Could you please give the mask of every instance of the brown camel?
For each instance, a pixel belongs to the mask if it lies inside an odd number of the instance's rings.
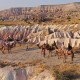
[[[2,52],[3,54],[5,50],[9,51],[7,52],[10,53],[12,48],[15,47],[15,42],[11,42],[13,43],[9,42],[1,41],[0,44],[0,49]]]
[[[66,62],[67,57],[70,55],[71,57],[71,61],[73,61],[74,55],[73,51],[71,50],[69,51],[68,49],[64,49],[62,50],[61,48],[57,48],[59,49],[56,49],[56,54],[58,57],[59,60],[62,56],[63,58],[63,62]]]

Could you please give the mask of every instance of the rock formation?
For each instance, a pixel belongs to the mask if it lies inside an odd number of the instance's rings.
[[[49,43],[52,44],[55,39],[56,43],[58,41],[59,42],[64,41],[66,45],[67,44],[68,44],[68,43],[71,39],[71,44],[72,42],[73,46],[77,45],[75,46],[79,46],[80,43],[76,40],[80,40],[80,24],[66,25],[62,26],[64,25],[45,25],[47,26],[40,25],[36,24],[38,25],[30,26],[24,26],[20,25],[14,26],[4,26],[0,27],[0,39],[3,40],[10,40],[8,39],[13,40],[23,41],[24,39],[28,39],[28,42],[33,43],[37,43],[42,41],[42,43],[41,44],[45,42],[46,44],[47,39]],[[67,43],[66,42],[67,40]]]
[[[27,20],[35,20],[33,21],[38,20],[42,20],[42,21],[46,20],[50,19],[48,20],[52,19],[55,20],[53,19],[60,18],[64,18],[68,19],[75,18],[79,18],[80,16],[80,2],[76,2],[72,3],[65,4],[53,5],[43,5],[36,7],[29,7],[17,8],[13,8],[0,11],[0,19],[3,20],[17,20],[15,19],[24,20],[22,19]]]

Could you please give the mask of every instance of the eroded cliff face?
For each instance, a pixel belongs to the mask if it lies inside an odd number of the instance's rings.
[[[35,24],[37,25],[29,26],[24,26],[20,25],[14,26],[1,26],[0,29],[0,40],[10,40],[12,41],[17,40],[23,42],[26,38],[30,44],[31,43],[37,44],[35,43],[40,43],[41,45],[47,42],[48,39],[48,43],[51,45],[52,45],[54,41],[59,45],[60,43],[60,46],[63,42],[65,43],[65,47],[67,47],[69,42],[71,43],[73,47],[76,46],[74,47],[79,47],[80,45],[80,24],[75,24],[61,25],[62,24],[56,25],[43,25]]]
[[[16,67],[16,68],[8,66],[9,67],[0,68],[0,80],[56,80],[60,79],[62,80],[65,79],[63,80],[72,79],[78,79],[79,80],[80,78],[78,75],[80,75],[80,64],[62,64],[54,66],[54,64],[49,66],[44,66],[46,65],[37,64],[39,65],[32,66],[28,66],[24,68],[22,68]],[[73,77],[70,77],[71,76]]]
[[[68,24],[70,25],[42,25],[26,26],[20,26],[22,25],[14,26],[1,26],[0,29],[0,39],[3,40],[3,39],[5,40],[9,38],[15,39],[19,39],[20,41],[26,38],[27,38],[29,42],[33,43],[37,44],[36,43],[40,42],[42,44],[46,42],[48,40],[51,45],[55,40],[57,42],[58,40],[58,44],[59,44],[64,41],[65,43],[66,48],[68,43],[71,40],[72,45],[74,48],[75,44],[78,48],[80,45],[80,24],[70,24],[72,25]],[[29,66],[25,68],[16,68],[8,67],[0,68],[0,80],[55,80],[55,78],[50,72],[50,71],[43,68],[42,67],[41,65],[40,67],[38,66],[39,67]]]
[[[5,10],[0,11],[0,19],[5,20],[11,20],[20,19],[18,20],[23,19],[36,20],[37,19],[38,21],[39,18],[46,19],[63,18],[76,18],[80,17],[80,2],[76,2],[74,3],[65,4],[55,5],[43,5],[36,7],[31,7],[17,8],[13,8]]]
[[[4,39],[4,40],[10,37],[10,38],[14,39],[18,39],[21,40],[25,38],[32,39],[32,40],[34,43],[36,39],[36,42],[38,42],[46,39],[47,38],[51,39],[56,38],[68,38],[79,39],[80,37],[80,24],[74,24],[62,25],[58,24],[60,25],[40,25],[36,24],[38,25],[28,26],[24,26],[20,25],[16,26],[1,26],[0,29],[0,39]]]
[[[71,38],[71,42],[74,47],[76,44],[77,48],[79,46],[80,38],[80,24],[73,24],[69,25],[71,24],[67,25],[37,25],[39,24],[32,26],[20,26],[22,25],[14,26],[4,26],[0,27],[0,39],[3,40],[14,40],[23,41],[24,39],[28,39],[28,42],[32,43],[36,43],[34,44],[41,42],[41,44],[44,43],[46,43],[47,39],[48,41],[51,45],[54,41],[54,39],[57,43],[58,41],[58,44],[62,42],[63,40],[65,43],[67,47],[68,43],[70,40]],[[67,40],[67,44],[66,42]]]
[[[26,70],[25,69],[17,68],[19,69],[14,69],[10,67],[6,67],[4,68],[0,68],[0,80],[28,80],[28,75],[27,77]]]
[[[33,66],[28,66],[30,67],[22,68],[16,68],[8,67],[0,68],[0,80],[43,80],[41,79],[46,80],[55,80],[55,77],[53,77],[49,70],[46,70],[42,71],[43,69],[39,67],[34,68]]]

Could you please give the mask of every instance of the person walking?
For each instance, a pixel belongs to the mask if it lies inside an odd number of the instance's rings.
[[[70,43],[68,43],[68,51],[71,51],[72,49],[72,47]]]
[[[72,54],[72,58],[71,58],[73,62],[74,55],[74,51],[73,53],[72,47],[70,43],[68,43],[68,52],[69,50]]]
[[[26,52],[29,48],[28,43],[26,43]]]

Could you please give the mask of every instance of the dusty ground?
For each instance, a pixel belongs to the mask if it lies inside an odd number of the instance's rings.
[[[11,52],[11,53],[8,54],[6,50],[5,53],[6,54],[2,54],[1,50],[0,53],[0,61],[3,62],[4,61],[5,62],[18,63],[30,64],[34,64],[39,63],[47,65],[58,65],[63,63],[63,59],[58,59],[57,56],[54,56],[54,52],[52,53],[53,55],[52,57],[48,57],[48,51],[46,51],[46,57],[45,58],[41,55],[40,51],[41,53],[40,49],[36,48],[31,48],[26,51],[25,47],[19,47],[17,48],[13,48]],[[80,62],[80,53],[78,50],[75,54],[74,62],[73,63],[79,64]],[[67,58],[67,63],[71,62],[70,61],[70,57]]]

